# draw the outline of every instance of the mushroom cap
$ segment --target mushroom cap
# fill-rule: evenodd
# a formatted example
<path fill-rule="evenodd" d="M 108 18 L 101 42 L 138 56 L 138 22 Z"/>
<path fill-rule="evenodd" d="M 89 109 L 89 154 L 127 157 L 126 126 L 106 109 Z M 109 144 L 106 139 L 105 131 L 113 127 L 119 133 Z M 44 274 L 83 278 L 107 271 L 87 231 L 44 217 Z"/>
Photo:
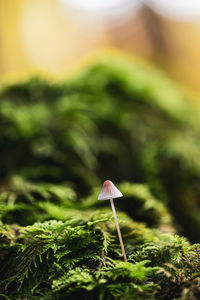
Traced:
<path fill-rule="evenodd" d="M 122 197 L 123 195 L 115 186 L 112 182 L 113 181 L 107 180 L 106 180 L 103 185 L 102 189 L 98 197 L 98 200 L 107 200 L 113 198 L 111 199 Z"/>

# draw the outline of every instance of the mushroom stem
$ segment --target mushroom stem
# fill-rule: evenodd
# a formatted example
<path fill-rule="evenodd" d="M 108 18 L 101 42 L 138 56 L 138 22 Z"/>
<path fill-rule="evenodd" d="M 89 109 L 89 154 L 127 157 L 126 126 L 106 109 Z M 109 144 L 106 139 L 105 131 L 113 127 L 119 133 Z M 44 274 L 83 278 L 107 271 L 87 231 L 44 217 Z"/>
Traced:
<path fill-rule="evenodd" d="M 125 251 L 122 237 L 118 221 L 115 208 L 114 203 L 112 198 L 110 198 L 110 201 L 113 213 L 115 220 L 117 230 L 120 243 L 122 251 L 123 257 L 124 257 L 124 261 L 127 262 L 127 259 Z"/>

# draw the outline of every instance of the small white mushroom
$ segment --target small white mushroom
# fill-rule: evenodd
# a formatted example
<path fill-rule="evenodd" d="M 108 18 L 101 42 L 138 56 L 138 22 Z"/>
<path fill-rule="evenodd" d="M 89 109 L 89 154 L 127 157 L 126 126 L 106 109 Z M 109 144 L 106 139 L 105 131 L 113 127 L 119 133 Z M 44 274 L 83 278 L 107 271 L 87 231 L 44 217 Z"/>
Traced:
<path fill-rule="evenodd" d="M 123 257 L 124 257 L 124 261 L 127 261 L 127 259 L 125 251 L 122 237 L 118 221 L 114 204 L 113 200 L 114 198 L 118 198 L 123 196 L 122 194 L 115 186 L 110 180 L 106 180 L 103 185 L 102 189 L 98 197 L 98 200 L 110 200 L 111 205 L 113 213 L 115 220 L 117 230 L 120 243 L 122 251 Z"/>

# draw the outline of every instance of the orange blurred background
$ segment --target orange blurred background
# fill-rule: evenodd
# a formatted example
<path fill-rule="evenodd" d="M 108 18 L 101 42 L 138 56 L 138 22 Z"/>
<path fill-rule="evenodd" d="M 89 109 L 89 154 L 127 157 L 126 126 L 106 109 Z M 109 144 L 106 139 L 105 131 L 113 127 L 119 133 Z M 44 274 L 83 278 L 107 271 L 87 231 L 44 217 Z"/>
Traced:
<path fill-rule="evenodd" d="M 163 0 L 164 7 L 157 0 L 145 1 L 141 2 L 137 0 L 89 0 L 85 1 L 80 0 L 0 0 L 0 73 L 2 78 L 13 76 L 18 79 L 37 72 L 57 76 L 68 72 L 75 66 L 95 52 L 104 49 L 112 48 L 124 51 L 129 54 L 143 58 L 160 66 L 166 70 L 178 81 L 200 92 L 200 5 L 195 6 L 196 0 L 191 0 L 193 7 L 182 9 L 178 5 L 185 0 L 178 0 L 177 5 L 172 6 L 172 0 Z"/>

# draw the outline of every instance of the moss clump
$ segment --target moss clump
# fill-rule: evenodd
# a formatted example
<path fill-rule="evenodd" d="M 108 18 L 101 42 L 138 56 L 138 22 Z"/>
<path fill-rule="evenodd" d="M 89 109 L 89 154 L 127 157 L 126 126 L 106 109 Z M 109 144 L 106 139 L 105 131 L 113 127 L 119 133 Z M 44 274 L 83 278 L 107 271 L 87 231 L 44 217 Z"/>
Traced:
<path fill-rule="evenodd" d="M 191 245 L 188 240 L 178 235 L 184 233 L 190 241 L 198 242 L 200 234 L 199 192 L 200 162 L 200 125 L 198 121 L 199 111 L 191 103 L 187 103 L 164 74 L 138 63 L 121 58 L 106 57 L 89 66 L 76 77 L 68 81 L 54 84 L 38 78 L 33 78 L 26 82 L 4 87 L 0 94 L 0 154 L 1 158 L 0 181 L 0 292 L 2 299 L 71 299 L 76 297 L 90 299 L 199 299 L 199 274 L 200 264 L 198 244 Z M 97 195 L 104 180 L 108 178 L 117 183 L 124 196 L 123 200 L 116 200 L 128 259 L 127 263 L 123 262 L 110 210 L 106 201 L 97 201 Z"/>
<path fill-rule="evenodd" d="M 134 222 L 124 214 L 118 214 L 123 221 L 121 226 L 128 258 L 128 262 L 122 262 L 122 256 L 111 213 L 98 212 L 88 217 L 83 214 L 80 219 L 72 217 L 64 221 L 49 220 L 24 227 L 7 225 L 1 225 L 0 230 L 1 245 L 0 270 L 1 285 L 0 289 L 1 295 L 10 299 L 70 299 L 74 297 L 82 297 L 82 299 L 134 299 L 168 299 L 170 293 L 171 297 L 181 297 L 186 285 L 190 285 L 190 293 L 195 292 L 196 277 L 200 267 L 199 245 L 190 246 L 186 239 L 167 233 L 163 233 L 157 229 L 149 229 L 143 224 Z"/>
<path fill-rule="evenodd" d="M 7 188 L 15 174 L 32 181 L 39 181 L 53 183 L 73 182 L 75 189 L 82 196 L 86 196 L 92 187 L 101 183 L 104 179 L 108 178 L 116 182 L 129 181 L 136 183 L 146 183 L 155 197 L 169 206 L 181 229 L 191 240 L 197 240 L 200 235 L 199 226 L 199 183 L 200 166 L 199 162 L 200 148 L 200 138 L 199 113 L 197 108 L 190 103 L 185 102 L 168 78 L 159 71 L 154 70 L 136 62 L 131 62 L 123 58 L 105 57 L 87 68 L 77 77 L 66 82 L 52 84 L 41 79 L 33 78 L 27 82 L 5 87 L 0 94 L 0 148 L 1 164 L 0 177 L 3 187 Z"/>
<path fill-rule="evenodd" d="M 180 296 L 183 284 L 189 283 L 195 273 L 199 270 L 198 247 L 191 246 L 184 238 L 162 233 L 160 231 L 147 229 L 144 225 L 134 222 L 124 216 L 125 221 L 122 228 L 125 239 L 125 245 L 129 262 L 122 262 L 122 256 L 117 238 L 114 234 L 113 220 L 110 214 L 103 213 L 89 218 L 76 219 L 71 218 L 64 222 L 52 220 L 41 223 L 36 223 L 30 226 L 13 228 L 2 224 L 0 233 L 2 242 L 0 247 L 1 253 L 0 262 L 1 294 L 7 296 L 11 299 L 67 299 L 73 297 L 78 297 L 96 299 L 120 299 L 124 298 L 129 299 L 156 299 L 161 294 L 166 299 L 169 290 Z"/>

